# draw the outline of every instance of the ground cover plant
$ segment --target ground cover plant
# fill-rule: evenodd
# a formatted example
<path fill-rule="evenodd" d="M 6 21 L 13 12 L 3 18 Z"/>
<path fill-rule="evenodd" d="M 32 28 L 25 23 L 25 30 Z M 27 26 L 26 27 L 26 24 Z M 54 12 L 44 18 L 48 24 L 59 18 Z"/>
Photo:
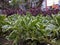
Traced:
<path fill-rule="evenodd" d="M 60 15 L 56 15 L 48 16 L 50 15 L 46 16 L 43 16 L 39 14 L 40 15 L 34 16 L 33 16 L 29 13 L 25 14 L 27 15 L 20 15 L 16 14 L 6 17 L 6 15 L 0 15 L 0 27 L 1 37 L 2 37 L 7 40 L 10 41 L 12 41 L 12 44 L 10 45 L 49 45 L 47 44 L 53 45 L 57 45 L 56 41 L 59 39 L 60 39 Z M 1 42 L 1 44 L 2 44 L 2 43 Z M 8 44 L 8 43 L 7 42 L 7 44 Z"/>

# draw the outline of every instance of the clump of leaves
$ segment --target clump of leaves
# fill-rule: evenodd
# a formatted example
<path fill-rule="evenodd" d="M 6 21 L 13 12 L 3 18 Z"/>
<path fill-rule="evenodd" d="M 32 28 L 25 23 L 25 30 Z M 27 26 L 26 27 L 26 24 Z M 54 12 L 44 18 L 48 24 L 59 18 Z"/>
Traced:
<path fill-rule="evenodd" d="M 8 24 L 4 21 L 6 17 L 7 16 L 1 15 L 0 16 L 0 37 L 3 37 L 4 35 L 2 31 L 2 26 Z"/>
<path fill-rule="evenodd" d="M 54 36 L 55 38 L 55 34 L 57 34 L 57 30 L 58 32 L 57 27 L 54 23 L 53 25 L 54 19 L 53 21 L 52 17 L 48 16 L 45 17 L 41 15 L 35 16 L 30 15 L 32 14 L 27 13 L 27 15 L 21 15 L 23 16 L 16 14 L 12 15 L 7 17 L 5 20 L 5 22 L 9 23 L 2 26 L 2 28 L 3 32 L 10 31 L 10 34 L 7 36 L 5 37 L 9 40 L 13 40 L 13 44 L 14 45 L 14 44 L 17 45 L 17 42 L 20 40 L 27 40 L 31 39 L 32 41 L 36 40 L 40 41 L 38 42 L 44 41 L 48 43 L 53 43 L 51 42 L 55 43 L 56 42 L 51 41 L 55 39 Z M 52 19 L 53 22 L 51 22 Z M 52 32 L 53 32 L 53 33 L 52 34 Z M 33 42 L 33 44 L 34 44 L 34 43 Z"/>

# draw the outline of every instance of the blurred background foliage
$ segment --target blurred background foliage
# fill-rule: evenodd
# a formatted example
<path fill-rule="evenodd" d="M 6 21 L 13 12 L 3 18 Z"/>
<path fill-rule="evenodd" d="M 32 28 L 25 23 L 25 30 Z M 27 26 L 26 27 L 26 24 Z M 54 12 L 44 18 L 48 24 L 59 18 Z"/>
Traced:
<path fill-rule="evenodd" d="M 24 5 L 28 7 L 31 7 L 32 2 L 36 3 L 37 4 L 37 2 L 39 7 L 41 5 L 43 0 L 2 0 L 4 1 L 0 0 L 0 8 L 4 8 L 12 6 L 17 7 L 19 7 L 19 5 Z M 38 5 L 36 5 L 36 6 L 37 6 Z"/>

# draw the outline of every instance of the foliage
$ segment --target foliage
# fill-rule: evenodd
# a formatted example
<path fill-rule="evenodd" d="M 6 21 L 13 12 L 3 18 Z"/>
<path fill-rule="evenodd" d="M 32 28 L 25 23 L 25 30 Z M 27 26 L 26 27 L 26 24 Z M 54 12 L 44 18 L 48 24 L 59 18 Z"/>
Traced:
<path fill-rule="evenodd" d="M 9 7 L 10 5 L 9 4 L 9 0 L 2 0 L 4 1 L 0 0 L 0 9 L 4 9 Z"/>
<path fill-rule="evenodd" d="M 0 37 L 3 37 L 4 36 L 2 30 L 2 26 L 8 24 L 4 21 L 6 17 L 7 16 L 2 15 L 0 15 Z"/>
<path fill-rule="evenodd" d="M 8 40 L 13 40 L 13 45 L 15 44 L 15 45 L 17 45 L 17 42 L 21 40 L 28 40 L 31 39 L 33 41 L 33 40 L 38 40 L 39 42 L 43 42 L 43 41 L 47 43 L 52 44 L 55 43 L 55 39 L 56 39 L 55 36 L 58 36 L 59 33 L 58 32 L 59 31 L 60 23 L 59 23 L 59 20 L 60 20 L 59 18 L 59 16 L 52 16 L 51 18 L 50 16 L 46 16 L 45 18 L 44 16 L 41 15 L 38 15 L 38 16 L 32 16 L 31 14 L 27 13 L 27 15 L 22 15 L 23 16 L 16 14 L 7 17 L 9 17 L 3 18 L 0 16 L 2 18 L 1 21 L 3 20 L 3 21 L 5 21 L 4 25 L 1 26 L 2 29 L 2 32 L 7 32 L 7 31 L 10 31 L 9 35 L 6 36 L 6 37 Z M 35 42 L 33 42 L 33 45 L 37 44 Z M 56 20 L 58 21 L 56 22 Z M 32 42 L 31 45 L 32 45 Z M 59 26 L 58 25 L 59 24 Z M 4 20 L 3 19 L 4 19 Z M 2 24 L 2 23 L 1 23 Z M 58 23 L 58 24 L 57 24 Z M 35 43 L 35 44 L 34 43 Z"/>

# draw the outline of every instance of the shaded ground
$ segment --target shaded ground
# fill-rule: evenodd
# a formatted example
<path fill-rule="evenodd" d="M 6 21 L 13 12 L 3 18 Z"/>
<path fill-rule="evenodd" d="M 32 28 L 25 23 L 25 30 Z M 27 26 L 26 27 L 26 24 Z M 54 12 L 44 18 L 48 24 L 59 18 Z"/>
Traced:
<path fill-rule="evenodd" d="M 0 45 L 12 45 L 12 41 L 9 41 L 3 38 L 0 38 Z M 56 44 L 53 45 L 60 45 L 60 40 L 58 40 L 57 39 Z M 23 44 L 21 41 L 20 44 L 17 45 L 30 45 L 28 44 Z M 48 45 L 44 43 L 40 43 L 42 44 L 35 44 L 38 45 Z"/>
<path fill-rule="evenodd" d="M 0 45 L 12 45 L 12 41 L 9 41 L 3 38 L 0 38 Z"/>

